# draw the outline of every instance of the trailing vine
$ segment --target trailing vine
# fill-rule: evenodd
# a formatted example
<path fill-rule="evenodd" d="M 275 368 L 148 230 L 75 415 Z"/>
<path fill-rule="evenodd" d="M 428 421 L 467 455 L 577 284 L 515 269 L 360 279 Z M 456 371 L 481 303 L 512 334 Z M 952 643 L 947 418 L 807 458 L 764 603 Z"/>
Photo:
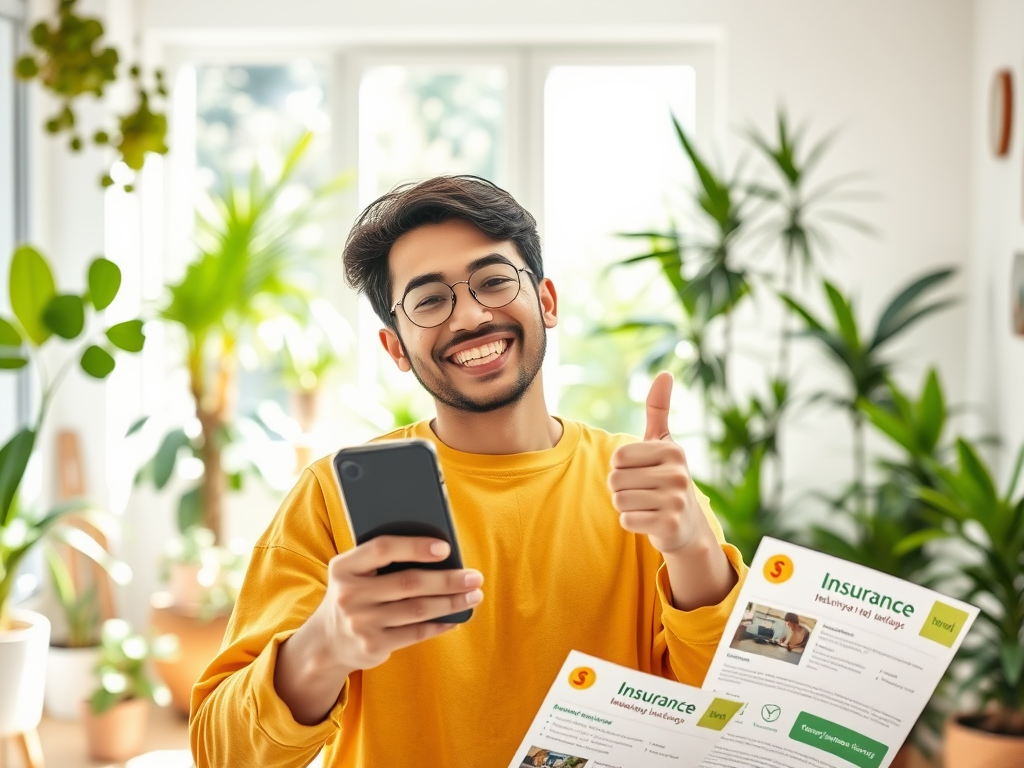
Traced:
<path fill-rule="evenodd" d="M 52 135 L 68 133 L 68 147 L 76 153 L 84 149 L 86 132 L 75 112 L 76 100 L 87 95 L 102 98 L 105 88 L 116 82 L 120 57 L 116 48 L 102 45 L 104 27 L 98 19 L 79 16 L 75 13 L 76 0 L 58 0 L 57 17 L 49 23 L 42 20 L 31 29 L 30 38 L 35 50 L 19 58 L 15 67 L 16 76 L 25 81 L 35 80 L 62 101 L 59 111 L 45 121 L 45 130 Z M 147 153 L 165 154 L 168 150 L 166 143 L 167 125 L 166 115 L 151 108 L 151 101 L 168 96 L 161 70 L 155 72 L 155 87 L 146 89 L 140 68 L 134 64 L 127 72 L 135 84 L 136 104 L 132 111 L 122 115 L 110 115 L 107 124 L 92 129 L 91 140 L 96 146 L 111 146 L 118 154 L 118 159 L 134 172 L 142 169 Z M 107 187 L 115 183 L 109 172 L 100 177 L 102 186 Z M 132 191 L 132 184 L 124 184 L 125 191 Z"/>

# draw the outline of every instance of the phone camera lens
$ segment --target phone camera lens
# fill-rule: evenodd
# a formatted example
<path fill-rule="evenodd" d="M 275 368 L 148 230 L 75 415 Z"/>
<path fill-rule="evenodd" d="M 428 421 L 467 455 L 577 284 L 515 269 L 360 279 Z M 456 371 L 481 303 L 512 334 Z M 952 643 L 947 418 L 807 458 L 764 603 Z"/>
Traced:
<path fill-rule="evenodd" d="M 346 461 L 341 464 L 341 469 L 343 477 L 350 480 L 358 480 L 362 475 L 363 471 L 361 466 L 359 463 L 351 461 Z"/>

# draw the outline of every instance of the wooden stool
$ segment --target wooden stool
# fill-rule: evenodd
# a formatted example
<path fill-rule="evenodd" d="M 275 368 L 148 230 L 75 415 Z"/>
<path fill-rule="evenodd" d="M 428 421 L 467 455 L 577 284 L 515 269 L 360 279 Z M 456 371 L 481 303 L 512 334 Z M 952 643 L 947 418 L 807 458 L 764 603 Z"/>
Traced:
<path fill-rule="evenodd" d="M 36 729 L 11 735 L 5 738 L 0 738 L 0 768 L 7 768 L 7 743 L 12 741 L 15 746 L 15 752 L 19 757 L 22 765 L 17 768 L 45 768 L 44 760 L 39 737 Z"/>

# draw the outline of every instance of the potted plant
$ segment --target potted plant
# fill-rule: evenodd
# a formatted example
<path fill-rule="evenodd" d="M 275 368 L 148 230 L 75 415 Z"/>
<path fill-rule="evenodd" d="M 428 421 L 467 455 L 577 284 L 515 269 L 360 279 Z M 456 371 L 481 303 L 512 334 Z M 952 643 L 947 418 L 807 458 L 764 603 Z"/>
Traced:
<path fill-rule="evenodd" d="M 94 684 L 90 696 L 79 703 L 85 725 L 89 755 L 94 759 L 104 761 L 123 761 L 139 753 L 144 739 L 150 700 L 165 706 L 170 699 L 167 690 L 152 681 L 146 667 L 148 659 L 167 658 L 176 651 L 176 638 L 166 635 L 158 637 L 151 643 L 138 633 L 133 633 L 128 623 L 121 619 L 110 619 L 103 623 L 99 660 L 94 669 Z"/>
<path fill-rule="evenodd" d="M 280 369 L 285 387 L 291 395 L 291 414 L 298 428 L 293 438 L 296 455 L 296 471 L 301 471 L 311 462 L 314 445 L 314 432 L 320 413 L 320 396 L 329 378 L 344 367 L 354 344 L 351 326 L 324 298 L 310 300 L 308 309 L 299 316 L 287 315 L 261 325 L 260 334 L 271 355 L 280 361 Z"/>
<path fill-rule="evenodd" d="M 963 694 L 977 697 L 973 707 L 948 719 L 944 736 L 944 764 L 949 768 L 972 768 L 1024 765 L 1024 492 L 1015 497 L 1024 459 L 1024 446 L 1018 453 L 1006 492 L 1000 496 L 989 468 L 970 443 L 962 439 L 956 442 L 957 466 L 955 470 L 934 465 L 935 487 L 919 487 L 918 496 L 936 512 L 938 532 L 953 538 L 971 556 L 968 562 L 959 564 L 949 576 L 944 590 L 950 595 L 979 606 L 981 610 L 956 662 Z"/>
<path fill-rule="evenodd" d="M 201 462 L 202 474 L 179 499 L 177 519 L 180 553 L 222 545 L 225 541 L 224 500 L 227 490 L 240 490 L 246 474 L 260 474 L 254 463 L 243 456 L 243 440 L 235 407 L 238 391 L 239 358 L 244 345 L 255 344 L 258 327 L 272 318 L 290 314 L 300 317 L 309 303 L 311 277 L 301 263 L 307 255 L 294 237 L 324 197 L 336 191 L 338 183 L 311 192 L 312 200 L 290 206 L 286 195 L 313 136 L 307 133 L 286 153 L 279 172 L 270 178 L 259 165 L 253 167 L 246 185 L 238 186 L 226 176 L 223 191 L 213 194 L 205 207 L 198 212 L 198 255 L 180 280 L 170 285 L 158 316 L 183 348 L 198 430 L 174 429 L 163 438 L 154 457 L 140 471 L 139 480 L 151 480 L 157 489 L 164 488 L 173 476 L 179 455 L 189 454 Z M 196 610 L 196 598 L 179 608 L 165 592 L 151 599 L 153 626 L 178 635 L 181 646 L 177 659 L 159 667 L 172 692 L 174 706 L 187 714 L 190 686 L 219 648 L 230 603 L 217 615 Z M 174 573 L 211 574 L 196 560 L 183 554 L 178 559 L 192 564 L 172 567 Z M 172 677 L 196 675 L 181 685 L 172 684 L 170 669 L 177 664 L 183 669 Z M 216 594 L 198 582 L 193 593 Z M 209 545 L 199 541 L 210 534 L 213 540 Z M 222 549 L 216 557 L 227 556 Z"/>
<path fill-rule="evenodd" d="M 45 552 L 54 594 L 62 611 L 66 630 L 61 639 L 51 638 L 48 655 L 44 705 L 49 715 L 58 719 L 72 720 L 80 718 L 80 702 L 91 693 L 93 670 L 99 659 L 102 616 L 98 582 L 94 582 L 81 586 L 77 585 L 73 570 L 54 547 L 48 546 Z M 118 562 L 109 567 L 108 572 L 116 584 L 126 584 L 132 574 L 126 564 Z"/>
<path fill-rule="evenodd" d="M 248 562 L 248 548 L 236 539 L 228 546 L 216 545 L 212 530 L 194 526 L 177 538 L 170 540 L 165 548 L 162 567 L 164 579 L 170 584 L 170 592 L 158 592 L 151 596 L 150 624 L 156 633 L 174 635 L 178 640 L 178 651 L 172 656 L 156 660 L 154 666 L 169 691 L 171 704 L 183 714 L 188 714 L 192 687 L 210 661 L 219 651 L 230 613 L 238 594 Z"/>
<path fill-rule="evenodd" d="M 56 538 L 107 566 L 113 565 L 106 551 L 82 530 L 61 523 L 68 514 L 89 508 L 83 500 L 68 500 L 41 514 L 18 495 L 49 407 L 58 387 L 76 364 L 88 375 L 101 380 L 114 371 L 116 350 L 139 352 L 144 342 L 141 321 L 134 320 L 108 325 L 102 315 L 118 294 L 121 276 L 118 266 L 100 256 L 88 267 L 87 288 L 83 294 L 58 294 L 51 269 L 42 254 L 27 245 L 17 249 L 12 258 L 8 285 L 13 318 L 0 318 L 0 369 L 12 371 L 32 366 L 40 392 L 36 410 L 28 425 L 20 429 L 0 450 L 0 681 L 0 734 L 34 730 L 41 718 L 50 623 L 42 614 L 12 608 L 10 600 L 22 562 L 46 538 Z M 77 345 L 51 378 L 40 354 L 55 344 L 55 337 Z"/>

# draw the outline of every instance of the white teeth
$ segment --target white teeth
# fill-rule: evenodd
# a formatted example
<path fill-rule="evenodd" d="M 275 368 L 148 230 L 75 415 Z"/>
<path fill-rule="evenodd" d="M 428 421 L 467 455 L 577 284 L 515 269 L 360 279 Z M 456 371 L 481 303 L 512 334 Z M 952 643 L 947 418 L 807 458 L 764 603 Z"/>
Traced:
<path fill-rule="evenodd" d="M 507 349 L 508 343 L 505 339 L 462 351 L 455 354 L 453 358 L 456 363 L 470 367 L 482 364 L 503 353 Z"/>

